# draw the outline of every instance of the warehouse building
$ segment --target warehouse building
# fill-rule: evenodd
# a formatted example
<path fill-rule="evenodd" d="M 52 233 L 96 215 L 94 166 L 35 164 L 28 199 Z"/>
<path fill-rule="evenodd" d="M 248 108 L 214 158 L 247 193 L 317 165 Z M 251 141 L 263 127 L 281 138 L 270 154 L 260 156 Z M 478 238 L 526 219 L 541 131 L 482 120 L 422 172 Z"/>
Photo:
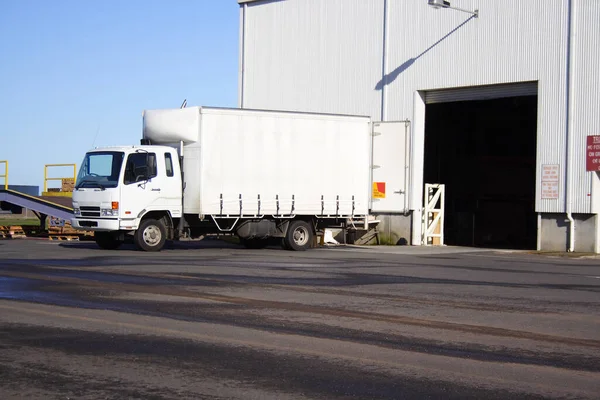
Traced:
<path fill-rule="evenodd" d="M 600 252 L 600 179 L 597 171 L 593 140 L 600 132 L 600 2 L 594 0 L 284 0 L 240 0 L 240 54 L 239 107 L 364 115 L 382 123 L 374 128 L 373 148 L 355 151 L 372 151 L 375 188 L 372 209 L 381 221 L 381 231 L 392 240 L 417 245 L 426 244 L 425 184 L 443 184 L 445 189 L 443 234 L 445 244 L 546 250 Z M 318 162 L 307 154 L 306 162 Z"/>

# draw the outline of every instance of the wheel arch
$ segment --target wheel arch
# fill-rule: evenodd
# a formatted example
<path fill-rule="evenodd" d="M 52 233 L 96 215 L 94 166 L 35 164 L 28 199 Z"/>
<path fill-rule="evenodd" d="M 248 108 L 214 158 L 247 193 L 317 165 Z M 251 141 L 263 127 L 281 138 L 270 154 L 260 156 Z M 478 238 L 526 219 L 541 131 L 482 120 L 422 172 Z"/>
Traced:
<path fill-rule="evenodd" d="M 294 221 L 302 221 L 308 223 L 311 227 L 313 231 L 313 234 L 316 233 L 317 224 L 318 220 L 315 216 L 307 215 L 300 215 L 287 220 L 287 224 L 285 228 L 285 232 L 283 233 L 287 233 L 287 231 Z"/>
<path fill-rule="evenodd" d="M 158 221 L 162 221 L 167 231 L 167 235 L 168 239 L 174 239 L 175 226 L 174 221 L 170 212 L 166 210 L 151 210 L 142 215 L 139 222 L 141 224 L 145 220 L 150 219 L 154 219 Z"/>

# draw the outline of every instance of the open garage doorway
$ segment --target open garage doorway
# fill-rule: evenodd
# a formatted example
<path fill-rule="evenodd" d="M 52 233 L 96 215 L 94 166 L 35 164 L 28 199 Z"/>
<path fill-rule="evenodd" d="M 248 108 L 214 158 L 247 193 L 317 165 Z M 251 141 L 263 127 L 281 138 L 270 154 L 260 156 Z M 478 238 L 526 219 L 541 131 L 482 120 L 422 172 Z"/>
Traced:
<path fill-rule="evenodd" d="M 426 105 L 424 183 L 444 183 L 446 191 L 444 236 L 446 244 L 450 245 L 520 249 L 536 249 L 537 217 L 535 210 L 537 112 L 537 95 L 527 95 L 486 100 L 439 102 Z"/>

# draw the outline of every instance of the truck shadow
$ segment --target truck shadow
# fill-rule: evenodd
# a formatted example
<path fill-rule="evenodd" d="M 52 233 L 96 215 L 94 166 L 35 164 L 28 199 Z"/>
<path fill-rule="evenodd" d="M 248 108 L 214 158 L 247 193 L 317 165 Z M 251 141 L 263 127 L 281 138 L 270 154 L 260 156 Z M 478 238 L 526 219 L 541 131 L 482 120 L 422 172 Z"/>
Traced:
<path fill-rule="evenodd" d="M 208 239 L 210 240 L 190 241 L 167 241 L 161 253 L 166 251 L 173 250 L 179 251 L 184 250 L 215 249 L 245 249 L 242 245 L 235 243 L 231 243 L 223 240 L 215 239 Z M 76 250 L 94 250 L 103 251 L 94 241 L 85 242 L 66 242 L 58 244 L 61 247 Z M 105 250 L 106 254 L 111 254 L 116 251 L 138 251 L 134 244 L 130 243 L 125 243 L 116 250 Z M 277 248 L 274 245 L 267 248 Z"/>

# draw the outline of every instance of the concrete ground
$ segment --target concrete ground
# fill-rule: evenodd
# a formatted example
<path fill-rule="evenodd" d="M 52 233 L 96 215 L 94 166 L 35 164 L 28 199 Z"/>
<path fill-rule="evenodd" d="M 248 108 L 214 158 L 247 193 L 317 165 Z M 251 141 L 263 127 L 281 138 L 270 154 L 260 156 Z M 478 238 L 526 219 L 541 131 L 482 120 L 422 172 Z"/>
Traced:
<path fill-rule="evenodd" d="M 128 247 L 115 251 L 101 251 L 94 244 L 29 240 L 0 241 L 0 399 L 122 399 L 267 399 L 578 398 L 597 398 L 600 391 L 600 263 L 594 258 L 447 247 L 334 247 L 298 253 L 276 249 L 248 250 L 219 241 L 176 243 L 159 253 L 140 253 Z"/>

